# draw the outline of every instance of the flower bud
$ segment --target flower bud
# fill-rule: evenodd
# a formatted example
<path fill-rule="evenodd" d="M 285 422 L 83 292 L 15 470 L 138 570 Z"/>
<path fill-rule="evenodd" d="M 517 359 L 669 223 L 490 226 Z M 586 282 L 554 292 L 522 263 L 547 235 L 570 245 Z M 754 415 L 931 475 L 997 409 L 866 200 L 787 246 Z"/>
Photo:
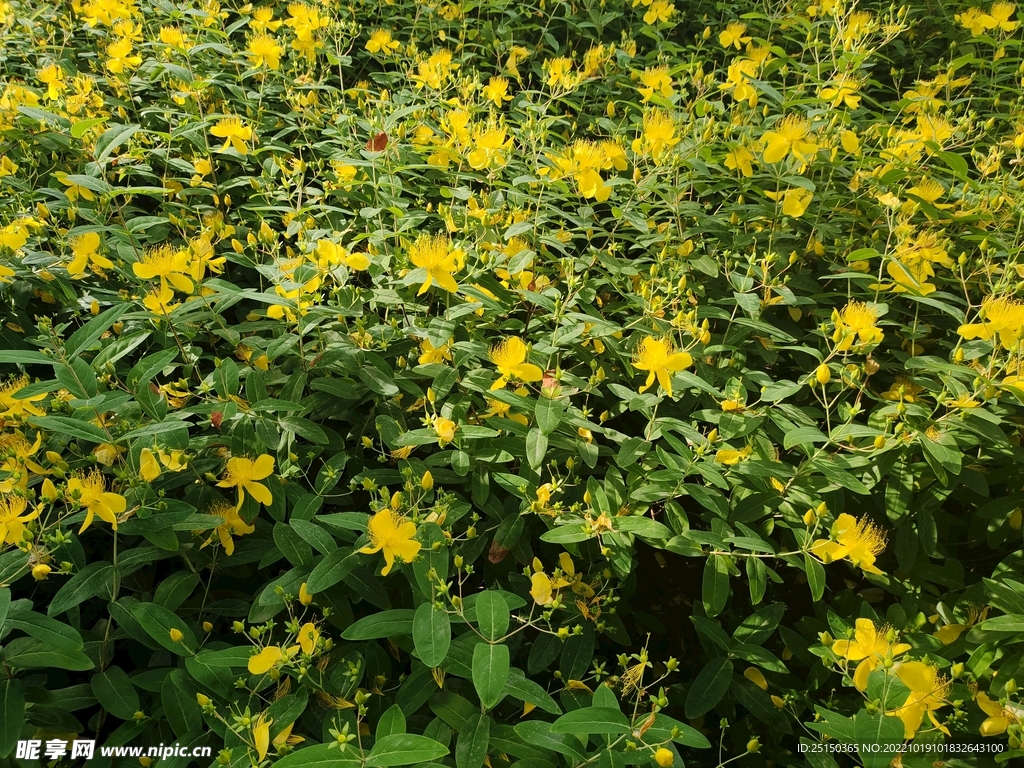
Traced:
<path fill-rule="evenodd" d="M 169 634 L 171 639 L 173 643 L 178 643 L 182 642 L 183 638 L 183 633 L 179 629 L 175 628 L 171 628 Z"/>
<path fill-rule="evenodd" d="M 660 768 L 670 768 L 674 763 L 674 754 L 668 749 L 663 747 L 656 750 L 654 757 L 655 761 Z"/>
<path fill-rule="evenodd" d="M 426 491 L 431 491 L 434 485 L 434 481 L 431 473 L 428 471 L 422 476 L 420 485 L 422 489 Z"/>
<path fill-rule="evenodd" d="M 760 742 L 756 737 L 747 742 L 746 748 L 748 752 L 753 753 L 757 752 L 760 747 Z"/>
<path fill-rule="evenodd" d="M 820 385 L 824 386 L 830 381 L 831 375 L 828 365 L 823 363 L 824 364 L 819 365 L 815 372 L 815 378 Z"/>
<path fill-rule="evenodd" d="M 213 624 L 208 621 L 203 621 L 202 627 L 204 632 L 209 633 L 213 630 Z"/>
<path fill-rule="evenodd" d="M 52 570 L 50 566 L 45 564 L 37 564 L 32 568 L 31 572 L 34 579 L 38 581 L 45 580 L 51 571 Z"/>

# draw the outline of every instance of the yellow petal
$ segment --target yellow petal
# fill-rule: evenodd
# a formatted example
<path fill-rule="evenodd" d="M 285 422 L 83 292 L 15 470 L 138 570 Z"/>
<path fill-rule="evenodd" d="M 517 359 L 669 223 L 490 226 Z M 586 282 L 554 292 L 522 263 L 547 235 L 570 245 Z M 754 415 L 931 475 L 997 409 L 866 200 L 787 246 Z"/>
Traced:
<path fill-rule="evenodd" d="M 262 650 L 259 654 L 250 658 L 248 662 L 248 671 L 252 674 L 258 675 L 268 672 L 282 658 L 283 654 L 281 648 L 276 646 L 268 646 Z"/>

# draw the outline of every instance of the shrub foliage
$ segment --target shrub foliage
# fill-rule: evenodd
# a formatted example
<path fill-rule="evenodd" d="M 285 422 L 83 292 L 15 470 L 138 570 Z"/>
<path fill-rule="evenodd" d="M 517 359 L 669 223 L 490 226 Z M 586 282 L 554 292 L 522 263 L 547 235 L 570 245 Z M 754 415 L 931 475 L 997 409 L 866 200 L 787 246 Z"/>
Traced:
<path fill-rule="evenodd" d="M 150 0 L 0 1 L 0 615 L 0 756 L 12 761 L 17 740 L 77 735 L 107 744 L 210 746 L 217 766 L 458 766 L 790 765 L 888 765 L 894 754 L 864 746 L 964 744 L 1022 755 L 1017 683 L 1024 639 L 1022 289 L 1024 114 L 1021 32 L 1013 3 L 674 3 L 669 0 L 268 3 Z M 902 766 L 932 765 L 935 754 L 905 753 Z"/>

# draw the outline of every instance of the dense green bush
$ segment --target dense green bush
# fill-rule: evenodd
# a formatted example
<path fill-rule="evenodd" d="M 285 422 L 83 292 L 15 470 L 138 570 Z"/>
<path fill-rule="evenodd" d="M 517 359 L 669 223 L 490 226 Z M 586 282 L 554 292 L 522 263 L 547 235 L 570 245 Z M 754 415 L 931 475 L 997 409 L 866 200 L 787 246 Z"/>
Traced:
<path fill-rule="evenodd" d="M 906 739 L 897 766 L 986 765 L 1024 754 L 1018 693 L 1024 624 L 1023 289 L 1024 58 L 1014 4 L 674 3 L 656 0 L 220 4 L 163 0 L 0 2 L 0 635 L 0 758 L 15 766 L 18 740 L 95 739 L 99 745 L 208 745 L 219 766 L 556 766 L 888 766 Z M 971 742 L 977 752 L 922 752 Z"/>

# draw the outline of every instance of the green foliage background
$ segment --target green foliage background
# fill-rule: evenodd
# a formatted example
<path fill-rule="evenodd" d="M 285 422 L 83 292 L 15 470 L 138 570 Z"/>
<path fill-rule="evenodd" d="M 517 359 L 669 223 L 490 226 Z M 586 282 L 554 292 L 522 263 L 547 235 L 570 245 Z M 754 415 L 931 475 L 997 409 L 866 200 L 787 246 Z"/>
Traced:
<path fill-rule="evenodd" d="M 1021 339 L 1023 62 L 1015 7 L 936 2 L 893 8 L 873 3 L 409 2 L 294 4 L 4 1 L 0 3 L 0 518 L 4 537 L 0 565 L 0 757 L 12 766 L 18 739 L 95 738 L 102 745 L 210 745 L 216 765 L 391 766 L 792 765 L 890 764 L 857 743 L 977 743 L 985 753 L 948 754 L 946 765 L 984 765 L 1022 756 L 1018 688 L 1024 633 Z M 932 765 L 935 755 L 906 753 L 902 766 Z"/>

